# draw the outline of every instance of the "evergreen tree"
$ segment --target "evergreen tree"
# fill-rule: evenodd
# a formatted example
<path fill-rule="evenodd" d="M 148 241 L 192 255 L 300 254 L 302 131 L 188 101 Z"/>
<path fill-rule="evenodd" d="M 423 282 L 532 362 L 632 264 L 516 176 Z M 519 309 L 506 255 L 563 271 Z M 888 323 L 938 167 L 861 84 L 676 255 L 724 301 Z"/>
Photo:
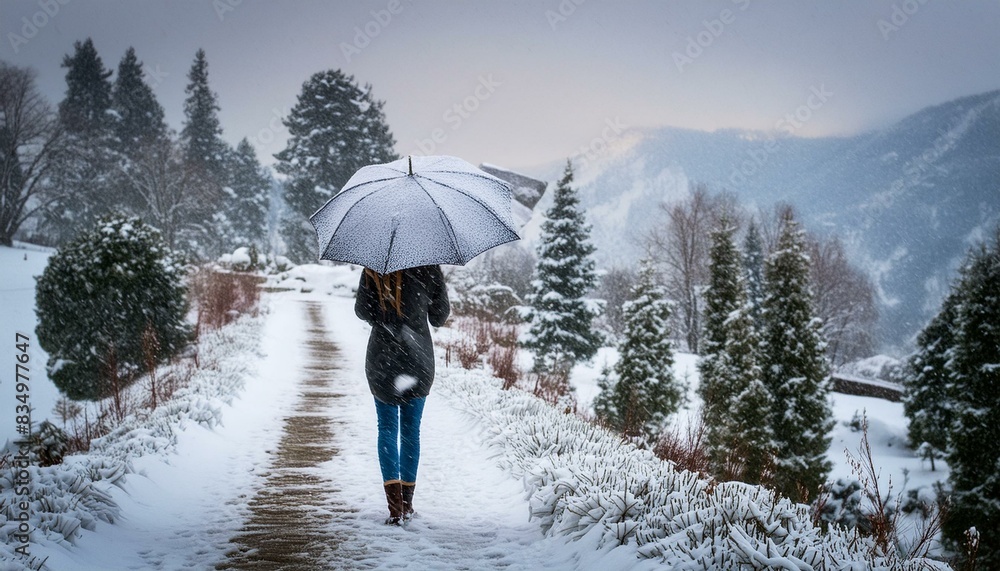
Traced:
<path fill-rule="evenodd" d="M 231 158 L 230 172 L 231 178 L 227 191 L 224 213 L 226 220 L 223 225 L 229 228 L 232 233 L 228 237 L 227 251 L 242 246 L 254 246 L 258 251 L 266 250 L 268 234 L 268 215 L 271 180 L 259 163 L 252 146 L 245 137 L 240 142 Z"/>
<path fill-rule="evenodd" d="M 59 122 L 65 133 L 62 144 L 54 154 L 52 180 L 56 198 L 46 211 L 44 225 L 55 243 L 62 243 L 70 239 L 83 227 L 89 227 L 121 197 L 113 196 L 110 180 L 114 167 L 111 136 L 112 119 L 109 113 L 111 102 L 111 71 L 105 68 L 90 38 L 74 44 L 74 54 L 65 56 L 62 65 L 67 71 L 66 77 L 67 87 L 65 99 L 58 106 Z"/>
<path fill-rule="evenodd" d="M 763 323 L 761 316 L 761 306 L 763 302 L 764 294 L 763 285 L 764 281 L 763 276 L 764 256 L 762 239 L 756 223 L 752 218 L 748 226 L 743 248 L 743 263 L 746 274 L 746 282 L 747 298 L 749 303 L 754 324 L 758 331 L 762 329 Z"/>
<path fill-rule="evenodd" d="M 67 89 L 65 98 L 58 106 L 60 119 L 65 129 L 71 134 L 92 136 L 107 131 L 109 127 L 107 111 L 111 108 L 111 84 L 109 79 L 112 74 L 111 70 L 105 68 L 91 39 L 89 38 L 83 42 L 74 42 L 74 56 L 65 55 L 62 66 L 68 70 L 66 75 Z"/>
<path fill-rule="evenodd" d="M 224 189 L 229 177 L 227 170 L 231 149 L 221 138 L 222 130 L 217 114 L 220 109 L 216 95 L 210 88 L 208 82 L 208 65 L 204 50 L 199 49 L 188 75 L 187 96 L 184 107 L 185 120 L 181 135 L 186 170 L 189 174 L 189 184 L 196 199 L 190 202 L 191 207 L 184 214 L 185 221 L 184 230 L 178 243 L 183 250 L 195 257 L 202 258 L 211 258 L 223 253 L 226 236 L 232 235 L 233 231 L 226 225 L 227 219 L 220 215 L 226 196 Z"/>
<path fill-rule="evenodd" d="M 762 337 L 762 378 L 773 399 L 771 423 L 775 439 L 775 463 L 774 486 L 780 493 L 796 501 L 806 501 L 819 489 L 831 467 L 825 456 L 830 442 L 829 431 L 833 428 L 832 413 L 828 400 L 830 387 L 819 320 L 814 317 L 809 276 L 809 259 L 805 252 L 805 236 L 789 211 L 783 214 L 780 234 L 775 251 L 768 256 L 764 267 L 765 295 L 762 307 L 765 325 Z"/>
<path fill-rule="evenodd" d="M 535 269 L 532 290 L 527 299 L 528 307 L 526 316 L 530 323 L 529 329 L 522 339 L 522 344 L 534 352 L 534 368 L 536 372 L 566 374 L 576 362 L 588 360 L 595 354 L 602 341 L 600 334 L 592 328 L 592 320 L 599 315 L 599 309 L 583 298 L 596 284 L 595 264 L 591 256 L 595 250 L 589 239 L 590 226 L 586 224 L 584 214 L 578 207 L 579 200 L 571 184 L 573 180 L 573 167 L 568 160 L 564 175 L 555 188 L 553 205 L 545 214 L 546 219 L 541 228 L 541 238 L 537 250 L 538 262 Z"/>
<path fill-rule="evenodd" d="M 640 270 L 639 280 L 633 291 L 633 299 L 623 304 L 623 311 L 625 324 L 623 341 L 619 347 L 620 357 L 614 367 L 614 382 L 603 381 L 602 391 L 594 407 L 606 422 L 627 436 L 642 437 L 652 441 L 659 433 L 669 416 L 677 411 L 684 399 L 684 388 L 673 375 L 673 351 L 670 339 L 669 321 L 671 316 L 671 306 L 665 295 L 662 287 L 655 283 L 655 272 L 651 261 L 645 259 Z"/>
<path fill-rule="evenodd" d="M 972 526 L 980 532 L 978 562 L 984 569 L 1000 567 L 1000 506 L 1000 380 L 1000 226 L 994 232 L 992 245 L 983 244 L 973 250 L 958 286 L 957 327 L 955 333 L 953 357 L 950 363 L 956 384 L 954 395 L 955 408 L 948 454 L 952 501 L 943 529 L 946 539 L 955 547 L 963 543 L 963 533 Z"/>
<path fill-rule="evenodd" d="M 954 375 L 949 363 L 953 356 L 959 299 L 953 290 L 945 299 L 939 312 L 917 337 L 917 350 L 908 361 L 904 375 L 906 390 L 904 401 L 904 411 L 909 420 L 908 432 L 911 445 L 933 462 L 947 449 L 949 435 L 954 417 Z"/>
<path fill-rule="evenodd" d="M 307 218 L 335 195 L 358 169 L 369 164 L 390 162 L 398 157 L 393 149 L 395 141 L 386 122 L 383 110 L 384 102 L 374 99 L 370 85 L 360 89 L 352 77 L 338 70 L 327 70 L 313 75 L 304 83 L 297 102 L 284 122 L 290 133 L 286 148 L 274 156 L 278 159 L 277 171 L 288 176 L 284 197 L 287 209 L 282 221 L 281 232 L 290 258 L 300 262 L 317 259 L 315 232 Z"/>
<path fill-rule="evenodd" d="M 185 120 L 181 135 L 185 150 L 185 158 L 188 163 L 201 171 L 208 180 L 217 183 L 225 180 L 225 167 L 228 151 L 228 147 L 221 137 L 222 129 L 217 114 L 220 109 L 217 96 L 210 88 L 208 82 L 208 64 L 204 50 L 199 49 L 188 75 L 189 82 L 185 91 L 187 95 L 184 106 Z"/>
<path fill-rule="evenodd" d="M 703 416 L 709 457 L 717 476 L 726 479 L 740 479 L 752 483 L 760 483 L 770 462 L 772 441 L 769 419 L 771 407 L 770 396 L 762 381 L 757 352 L 758 339 L 747 298 L 743 267 L 734 240 L 735 227 L 727 216 L 723 215 L 711 236 L 708 289 L 705 293 L 705 326 L 702 346 L 704 353 L 699 363 L 700 379 L 699 391 L 704 401 Z"/>
<path fill-rule="evenodd" d="M 138 219 L 112 215 L 104 218 L 53 255 L 37 284 L 38 340 L 49 355 L 48 368 L 50 378 L 62 392 L 72 399 L 98 399 L 126 386 L 143 369 L 146 355 L 142 342 L 144 332 L 153 331 L 160 347 L 159 361 L 171 357 L 188 340 L 189 328 L 186 322 L 185 268 L 164 245 L 157 232 Z"/>
<path fill-rule="evenodd" d="M 115 142 L 118 151 L 129 157 L 150 142 L 164 139 L 167 134 L 167 127 L 164 120 L 164 110 L 157 100 L 153 91 L 145 82 L 143 76 L 142 63 L 138 61 L 134 48 L 129 47 L 119 64 L 118 71 L 112 90 L 111 108 L 116 112 L 115 131 Z"/>

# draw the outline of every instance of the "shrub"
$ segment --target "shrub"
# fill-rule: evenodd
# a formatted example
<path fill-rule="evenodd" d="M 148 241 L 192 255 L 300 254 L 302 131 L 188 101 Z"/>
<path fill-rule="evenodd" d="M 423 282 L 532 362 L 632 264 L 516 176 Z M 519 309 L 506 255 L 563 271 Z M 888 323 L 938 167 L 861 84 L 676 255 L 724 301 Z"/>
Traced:
<path fill-rule="evenodd" d="M 143 333 L 148 328 L 155 332 L 160 348 L 159 361 L 167 358 L 183 347 L 189 337 L 189 330 L 184 321 L 186 310 L 183 266 L 172 251 L 166 247 L 158 232 L 138 219 L 112 215 L 101 219 L 95 227 L 85 232 L 52 256 L 37 285 L 38 340 L 49 355 L 48 374 L 55 385 L 70 398 L 94 400 L 119 391 L 133 381 L 144 368 Z"/>

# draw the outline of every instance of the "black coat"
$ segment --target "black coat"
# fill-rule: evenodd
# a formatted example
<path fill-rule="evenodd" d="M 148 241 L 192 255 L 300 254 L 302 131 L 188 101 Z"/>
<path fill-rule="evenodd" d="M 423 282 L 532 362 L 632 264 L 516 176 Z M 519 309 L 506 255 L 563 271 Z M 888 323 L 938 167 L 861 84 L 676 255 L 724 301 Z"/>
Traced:
<path fill-rule="evenodd" d="M 433 382 L 435 365 L 432 340 L 428 323 L 436 327 L 443 325 L 451 312 L 443 274 L 439 266 L 424 266 L 402 270 L 402 318 L 388 302 L 384 312 L 373 282 L 363 271 L 357 292 L 355 310 L 358 317 L 372 325 L 366 356 L 366 376 L 372 393 L 376 399 L 387 404 L 402 404 L 413 398 L 427 397 Z"/>

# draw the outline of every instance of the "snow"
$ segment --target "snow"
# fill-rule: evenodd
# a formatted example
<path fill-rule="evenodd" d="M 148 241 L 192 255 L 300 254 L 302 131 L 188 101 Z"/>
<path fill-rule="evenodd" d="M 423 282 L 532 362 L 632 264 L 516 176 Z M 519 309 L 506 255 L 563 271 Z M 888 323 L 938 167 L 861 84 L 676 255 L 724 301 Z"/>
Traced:
<path fill-rule="evenodd" d="M 29 336 L 30 400 L 33 410 L 33 419 L 38 422 L 52 415 L 52 411 L 59 396 L 58 390 L 48 379 L 45 373 L 45 367 L 48 356 L 40 346 L 35 335 L 36 319 L 34 312 L 35 304 L 35 277 L 41 275 L 53 250 L 16 244 L 14 248 L 0 246 L 0 266 L 3 270 L 3 281 L 0 285 L 0 321 L 3 325 L 5 338 L 0 356 L 5 367 L 13 367 L 15 360 L 15 334 L 19 332 Z M 7 440 L 16 438 L 16 425 L 6 411 L 0 426 L 0 445 Z M 0 382 L 0 406 L 9 407 L 14 403 L 15 387 L 12 382 Z"/>
<path fill-rule="evenodd" d="M 30 549 L 52 569 L 212 569 L 238 548 L 232 541 L 246 524 L 255 495 L 267 484 L 286 418 L 294 413 L 311 375 L 308 306 L 318 307 L 327 338 L 336 344 L 328 400 L 315 414 L 332 421 L 332 459 L 302 470 L 325 482 L 326 497 L 314 499 L 313 516 L 328 518 L 324 530 L 337 540 L 320 568 L 377 568 L 650 569 L 661 566 L 658 556 L 675 557 L 680 549 L 713 550 L 723 545 L 697 530 L 699 518 L 714 514 L 767 526 L 778 525 L 769 513 L 795 519 L 800 511 L 786 503 L 771 504 L 766 494 L 741 484 L 721 486 L 698 504 L 687 495 L 665 495 L 665 503 L 642 503 L 671 489 L 703 489 L 704 484 L 669 469 L 646 453 L 631 453 L 615 438 L 542 404 L 521 391 L 499 391 L 499 382 L 480 370 L 467 371 L 439 364 L 438 378 L 424 409 L 420 471 L 414 503 L 418 515 L 403 528 L 385 527 L 386 510 L 376 452 L 376 415 L 363 371 L 368 327 L 353 315 L 353 290 L 361 275 L 357 266 L 307 265 L 271 277 L 264 318 L 238 326 L 263 328 L 258 335 L 242 334 L 224 359 L 237 364 L 241 382 L 226 384 L 233 396 L 205 396 L 204 404 L 217 422 L 178 421 L 171 444 L 135 452 L 130 461 L 133 471 L 116 485 L 98 482 L 120 510 L 114 524 L 101 520 L 78 532 L 72 544 L 41 537 Z M 856 410 L 867 409 L 876 458 L 895 484 L 902 468 L 909 469 L 910 487 L 946 477 L 947 471 L 933 473 L 901 445 L 906 434 L 901 405 L 869 398 L 835 395 L 834 412 L 839 421 L 850 420 Z M 788 566 L 813 541 L 805 521 L 792 526 L 788 541 L 772 538 L 761 544 L 758 534 L 730 525 L 728 540 L 742 556 L 761 565 Z M 574 368 L 571 378 L 582 406 L 590 405 L 602 366 L 612 366 L 618 353 L 606 347 L 589 363 Z M 675 374 L 689 383 L 688 404 L 678 421 L 698 410 L 696 356 L 676 354 Z M 850 476 L 841 450 L 857 446 L 858 435 L 838 421 L 830 454 L 836 476 Z M 3 303 L 4 313 L 27 307 L 19 322 L 33 330 L 30 299 L 21 291 L 18 304 Z M 45 263 L 33 261 L 8 282 L 31 287 L 30 275 Z M 0 249 L 4 268 L 15 268 L 23 250 Z M 629 480 L 619 492 L 600 487 L 623 476 Z M 137 425 L 128 441 L 153 436 Z M 832 536 L 824 545 L 847 544 L 850 536 Z M 657 536 L 656 526 L 669 526 L 682 532 Z M 455 334 L 443 328 L 434 334 L 443 339 Z M 600 453 L 601 447 L 614 447 L 614 457 Z M 643 496 L 642 487 L 650 484 L 653 496 Z M 633 476 L 650 474 L 647 484 Z"/>

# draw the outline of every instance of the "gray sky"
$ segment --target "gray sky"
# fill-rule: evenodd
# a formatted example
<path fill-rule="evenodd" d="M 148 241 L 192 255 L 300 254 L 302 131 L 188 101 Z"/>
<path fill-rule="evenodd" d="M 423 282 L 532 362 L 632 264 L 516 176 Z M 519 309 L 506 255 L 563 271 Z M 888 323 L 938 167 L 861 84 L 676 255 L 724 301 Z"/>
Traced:
<path fill-rule="evenodd" d="M 55 105 L 66 90 L 61 60 L 75 42 L 91 36 L 106 66 L 114 69 L 130 44 L 144 63 L 172 128 L 180 129 L 187 70 L 198 47 L 206 49 L 211 86 L 219 95 L 224 136 L 233 143 L 246 136 L 254 142 L 263 163 L 270 164 L 287 135 L 279 120 L 295 102 L 303 82 L 314 72 L 337 67 L 372 85 L 375 96 L 386 101 L 386 114 L 400 153 L 455 154 L 475 163 L 484 161 L 514 168 L 527 167 L 575 155 L 599 137 L 617 138 L 622 127 L 637 128 L 667 125 L 708 130 L 723 128 L 777 129 L 803 136 L 848 134 L 883 126 L 921 108 L 961 96 L 1000 88 L 1000 1 L 898 0 L 894 1 L 841 0 L 828 2 L 740 0 L 661 2 L 574 0 L 471 2 L 427 0 L 377 0 L 370 2 L 225 0 L 181 1 L 0 0 L 0 59 L 37 69 L 40 87 Z"/>

